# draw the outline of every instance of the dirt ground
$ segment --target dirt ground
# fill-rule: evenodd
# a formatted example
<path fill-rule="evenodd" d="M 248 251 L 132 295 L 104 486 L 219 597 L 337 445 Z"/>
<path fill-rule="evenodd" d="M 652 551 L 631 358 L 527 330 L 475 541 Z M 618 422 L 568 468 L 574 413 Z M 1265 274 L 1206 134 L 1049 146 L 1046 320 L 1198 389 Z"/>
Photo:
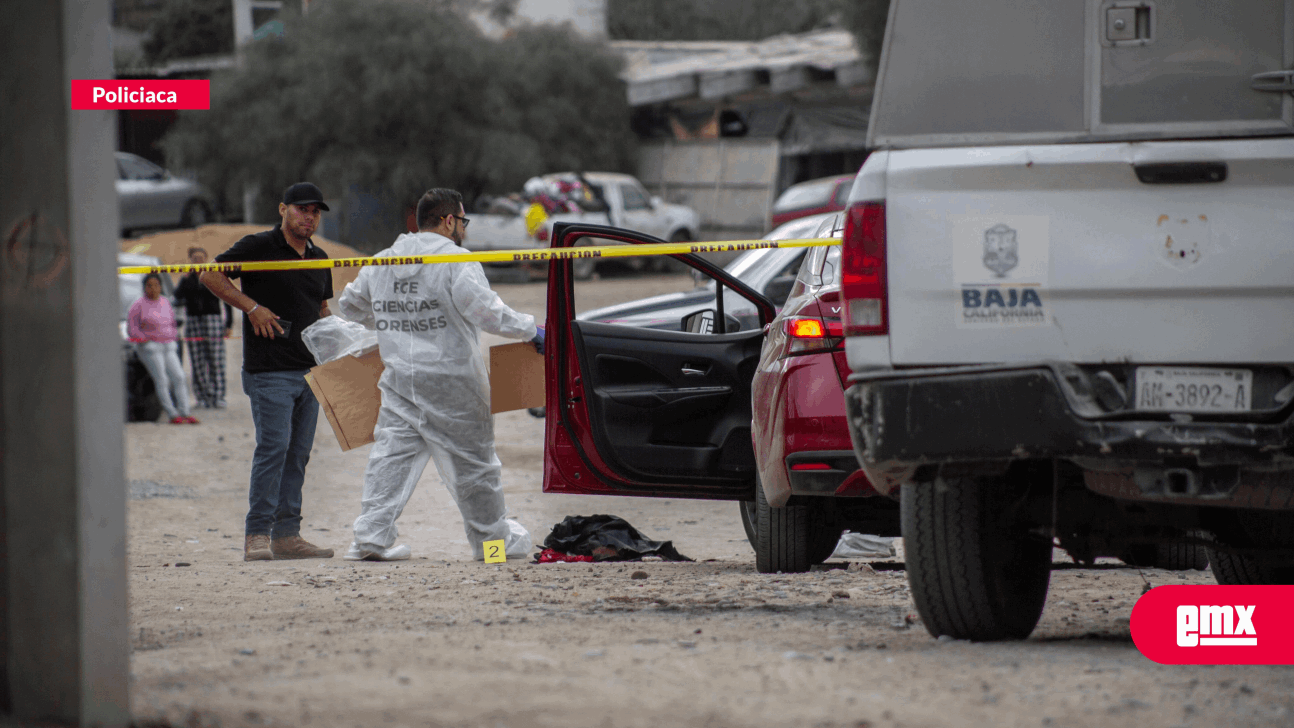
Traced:
<path fill-rule="evenodd" d="M 733 503 L 541 494 L 542 422 L 521 411 L 497 416 L 496 437 L 509 509 L 540 542 L 563 516 L 613 513 L 698 561 L 689 563 L 535 565 L 518 560 L 492 565 L 471 561 L 456 508 L 430 466 L 402 519 L 400 540 L 413 548 L 412 560 L 391 565 L 342 561 L 357 510 L 368 446 L 343 453 L 322 416 L 307 477 L 302 534 L 337 551 L 335 559 L 243 563 L 241 551 L 253 430 L 247 401 L 239 386 L 240 347 L 230 348 L 230 409 L 194 411 L 202 425 L 127 424 L 132 709 L 136 719 L 182 726 L 468 726 L 480 728 L 690 726 L 1107 726 L 1284 726 L 1294 724 L 1293 671 L 1288 667 L 1160 666 L 1141 657 L 1128 636 L 1128 614 L 1146 584 L 1213 583 L 1210 573 L 1131 569 L 1113 561 L 1082 570 L 1058 558 L 1043 619 L 1029 641 L 984 645 L 931 638 L 917 619 L 900 561 L 828 564 L 807 574 L 759 575 Z M 630 300 L 688 284 L 686 276 L 605 279 L 580 285 L 585 306 Z M 509 305 L 542 316 L 544 285 L 496 285 Z"/>

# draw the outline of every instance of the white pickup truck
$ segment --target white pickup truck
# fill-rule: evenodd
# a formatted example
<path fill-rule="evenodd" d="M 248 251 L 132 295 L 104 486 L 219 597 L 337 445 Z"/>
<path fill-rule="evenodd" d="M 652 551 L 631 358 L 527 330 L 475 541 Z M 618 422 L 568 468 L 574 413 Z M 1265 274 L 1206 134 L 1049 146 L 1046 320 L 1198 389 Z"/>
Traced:
<path fill-rule="evenodd" d="M 659 198 L 648 195 L 642 184 L 631 175 L 603 172 L 589 172 L 581 175 L 605 204 L 605 211 L 583 211 L 551 215 L 532 235 L 528 233 L 524 214 L 492 214 L 474 213 L 463 246 L 472 251 L 508 250 L 547 247 L 552 225 L 557 222 L 578 222 L 610 225 L 648 234 L 668 242 L 697 241 L 700 229 L 700 216 L 689 207 L 664 202 Z M 587 279 L 593 274 L 598 261 L 593 258 L 582 258 L 573 262 L 573 275 L 578 279 Z M 639 269 L 647 265 L 667 263 L 670 259 L 660 256 L 651 258 L 618 258 L 617 261 Z M 546 271 L 547 264 L 518 263 L 497 265 L 517 265 L 528 272 L 536 265 L 535 272 Z M 568 173 L 547 177 L 569 177 Z"/>
<path fill-rule="evenodd" d="M 1045 603 L 1054 545 L 1086 564 L 1103 555 L 1162 564 L 1203 546 L 1216 579 L 1223 584 L 1294 584 L 1294 95 L 1294 6 L 1286 0 L 1082 0 L 1067 2 L 892 0 L 868 134 L 875 151 L 862 166 L 850 195 L 842 251 L 848 361 L 853 372 L 846 404 L 859 463 L 879 491 L 900 495 L 907 572 L 921 617 L 932 634 L 980 640 L 1025 638 L 1035 626 Z"/>

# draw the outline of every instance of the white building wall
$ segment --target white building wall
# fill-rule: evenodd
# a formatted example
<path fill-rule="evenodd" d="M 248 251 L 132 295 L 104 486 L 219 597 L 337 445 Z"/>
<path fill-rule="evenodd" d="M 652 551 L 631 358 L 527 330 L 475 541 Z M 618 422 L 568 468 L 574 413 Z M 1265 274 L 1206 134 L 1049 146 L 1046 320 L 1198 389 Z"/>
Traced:
<path fill-rule="evenodd" d="M 606 0 L 519 0 L 513 17 L 506 26 L 502 26 L 490 19 L 484 10 L 473 14 L 483 31 L 492 36 L 502 35 L 507 29 L 524 23 L 557 24 L 569 23 L 579 34 L 593 38 L 605 38 L 607 34 L 606 9 Z"/>

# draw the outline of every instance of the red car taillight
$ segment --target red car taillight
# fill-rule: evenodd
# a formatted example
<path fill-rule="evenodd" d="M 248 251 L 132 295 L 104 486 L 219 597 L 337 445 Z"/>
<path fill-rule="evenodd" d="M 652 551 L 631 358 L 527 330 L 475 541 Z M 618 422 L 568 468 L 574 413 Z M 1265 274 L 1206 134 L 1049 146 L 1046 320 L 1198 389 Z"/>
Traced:
<path fill-rule="evenodd" d="M 844 335 L 880 335 L 888 333 L 888 305 L 886 289 L 886 230 L 884 202 L 860 202 L 850 207 L 846 215 L 841 254 L 841 290 L 846 302 L 844 309 Z"/>
<path fill-rule="evenodd" d="M 817 318 L 789 318 L 784 320 L 784 330 L 789 339 L 788 353 L 795 354 L 833 349 L 841 344 L 843 335 L 842 325 L 836 321 L 825 321 Z"/>
<path fill-rule="evenodd" d="M 549 237 L 549 232 L 547 227 L 541 226 L 535 231 L 535 236 L 538 241 L 543 242 L 547 241 Z"/>

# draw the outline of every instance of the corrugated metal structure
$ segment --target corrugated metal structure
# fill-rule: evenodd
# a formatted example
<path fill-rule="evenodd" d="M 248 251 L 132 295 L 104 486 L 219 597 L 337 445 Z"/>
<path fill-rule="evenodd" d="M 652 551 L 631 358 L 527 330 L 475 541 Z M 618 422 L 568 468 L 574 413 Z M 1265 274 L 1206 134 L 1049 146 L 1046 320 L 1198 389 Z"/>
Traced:
<path fill-rule="evenodd" d="M 614 41 L 610 45 L 626 57 L 627 65 L 622 77 L 626 82 L 629 103 L 634 106 L 696 98 L 715 101 L 758 90 L 775 95 L 805 89 L 813 85 L 825 83 L 844 89 L 873 83 L 872 72 L 855 46 L 852 34 L 842 30 L 824 30 L 795 35 L 782 35 L 755 42 L 719 41 L 678 42 Z"/>
<path fill-rule="evenodd" d="M 858 50 L 850 32 L 832 29 L 774 37 L 758 42 L 710 41 L 614 41 L 610 45 L 627 58 L 622 76 L 630 105 L 634 107 L 634 128 L 643 141 L 639 177 L 658 196 L 695 207 L 709 230 L 742 234 L 765 230 L 771 205 L 777 194 L 794 182 L 857 170 L 866 155 L 867 120 L 874 77 L 872 67 Z"/>

